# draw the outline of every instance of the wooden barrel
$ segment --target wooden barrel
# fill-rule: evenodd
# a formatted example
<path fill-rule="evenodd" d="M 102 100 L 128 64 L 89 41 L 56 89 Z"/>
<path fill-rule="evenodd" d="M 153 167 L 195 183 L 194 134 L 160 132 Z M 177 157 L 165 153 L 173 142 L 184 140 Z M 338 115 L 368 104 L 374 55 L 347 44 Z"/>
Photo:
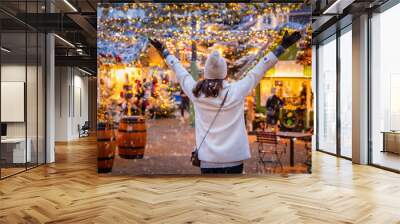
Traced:
<path fill-rule="evenodd" d="M 97 159 L 98 163 L 98 173 L 104 173 L 111 172 L 114 160 L 115 150 L 116 146 L 115 141 L 115 137 L 113 127 L 107 123 L 103 122 L 98 122 L 97 127 L 97 143 L 98 155 Z"/>
<path fill-rule="evenodd" d="M 117 139 L 119 156 L 125 159 L 139 159 L 143 158 L 146 143 L 146 139 L 147 135 L 146 130 L 145 119 L 140 116 L 129 116 L 121 119 L 119 125 L 118 135 Z"/>

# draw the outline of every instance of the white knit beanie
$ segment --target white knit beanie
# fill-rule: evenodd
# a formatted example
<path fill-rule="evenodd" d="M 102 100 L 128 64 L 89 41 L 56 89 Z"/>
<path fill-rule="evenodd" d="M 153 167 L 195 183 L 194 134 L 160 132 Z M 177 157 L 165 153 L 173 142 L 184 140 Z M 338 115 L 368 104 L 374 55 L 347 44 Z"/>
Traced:
<path fill-rule="evenodd" d="M 207 79 L 223 79 L 226 77 L 227 73 L 227 64 L 225 60 L 220 54 L 218 51 L 213 51 L 208 57 L 205 64 L 204 71 L 204 78 Z"/>

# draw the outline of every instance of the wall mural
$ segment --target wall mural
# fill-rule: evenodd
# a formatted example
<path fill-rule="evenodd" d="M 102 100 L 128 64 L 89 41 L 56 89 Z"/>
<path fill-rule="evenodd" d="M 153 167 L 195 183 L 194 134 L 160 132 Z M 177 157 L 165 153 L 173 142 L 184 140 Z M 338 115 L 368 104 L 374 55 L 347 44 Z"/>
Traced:
<path fill-rule="evenodd" d="M 196 174 L 227 173 L 263 174 L 274 173 L 311 173 L 311 137 L 313 133 L 313 96 L 311 88 L 311 6 L 304 4 L 253 3 L 205 3 L 183 4 L 157 3 L 105 3 L 98 6 L 98 88 L 97 117 L 98 173 L 139 175 L 158 174 Z M 192 150 L 199 148 L 197 155 L 201 161 L 200 167 L 192 165 Z"/>

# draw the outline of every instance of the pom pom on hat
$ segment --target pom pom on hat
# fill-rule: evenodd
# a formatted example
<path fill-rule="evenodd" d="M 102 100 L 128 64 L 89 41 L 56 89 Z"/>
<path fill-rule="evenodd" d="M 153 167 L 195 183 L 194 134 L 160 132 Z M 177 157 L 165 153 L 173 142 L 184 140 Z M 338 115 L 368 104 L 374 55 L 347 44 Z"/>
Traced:
<path fill-rule="evenodd" d="M 223 79 L 226 77 L 227 73 L 227 64 L 225 60 L 220 54 L 218 51 L 213 51 L 208 57 L 205 64 L 204 71 L 204 75 L 206 79 Z"/>

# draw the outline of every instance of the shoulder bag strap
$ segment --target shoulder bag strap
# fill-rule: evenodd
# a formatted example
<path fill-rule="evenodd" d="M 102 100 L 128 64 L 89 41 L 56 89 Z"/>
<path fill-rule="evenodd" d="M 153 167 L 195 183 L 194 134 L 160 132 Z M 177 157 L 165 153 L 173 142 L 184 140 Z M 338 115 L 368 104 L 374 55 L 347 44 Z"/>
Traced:
<path fill-rule="evenodd" d="M 196 148 L 196 151 L 198 151 L 202 145 L 210 130 L 219 114 L 222 109 L 223 105 L 224 106 L 227 96 L 229 92 L 229 89 L 228 89 L 222 101 L 218 110 L 211 123 L 210 124 L 210 125 L 203 138 L 199 146 L 199 147 Z"/>

